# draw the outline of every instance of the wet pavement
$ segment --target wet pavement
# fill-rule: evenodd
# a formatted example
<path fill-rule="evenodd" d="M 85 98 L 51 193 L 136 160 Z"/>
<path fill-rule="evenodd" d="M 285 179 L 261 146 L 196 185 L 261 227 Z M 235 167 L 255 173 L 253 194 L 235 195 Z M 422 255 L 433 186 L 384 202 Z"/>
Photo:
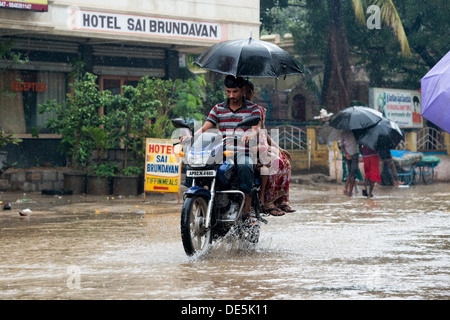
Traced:
<path fill-rule="evenodd" d="M 269 224 L 263 226 L 259 244 L 250 248 L 238 243 L 217 242 L 208 256 L 200 258 L 187 258 L 182 247 L 179 229 L 179 214 L 181 206 L 174 195 L 149 195 L 142 197 L 45 196 L 38 194 L 0 193 L 1 206 L 10 201 L 12 209 L 0 211 L 0 299 L 172 299 L 183 300 L 228 299 L 288 300 L 293 299 L 450 299 L 450 221 L 450 184 L 419 185 L 408 188 L 377 187 L 371 200 L 358 196 L 349 199 L 342 194 L 342 184 L 320 184 L 291 184 L 291 203 L 297 212 L 280 217 L 268 217 Z M 23 218 L 18 212 L 26 208 L 32 212 Z"/>

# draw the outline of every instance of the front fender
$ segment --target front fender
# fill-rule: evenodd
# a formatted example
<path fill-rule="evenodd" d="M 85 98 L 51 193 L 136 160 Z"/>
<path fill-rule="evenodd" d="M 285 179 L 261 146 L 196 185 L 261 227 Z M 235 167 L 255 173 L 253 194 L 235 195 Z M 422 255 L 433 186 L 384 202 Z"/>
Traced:
<path fill-rule="evenodd" d="M 211 199 L 211 195 L 210 191 L 203 187 L 197 186 L 193 186 L 186 190 L 185 194 L 184 192 L 184 197 L 191 197 L 196 195 L 203 196 L 209 200 Z"/>

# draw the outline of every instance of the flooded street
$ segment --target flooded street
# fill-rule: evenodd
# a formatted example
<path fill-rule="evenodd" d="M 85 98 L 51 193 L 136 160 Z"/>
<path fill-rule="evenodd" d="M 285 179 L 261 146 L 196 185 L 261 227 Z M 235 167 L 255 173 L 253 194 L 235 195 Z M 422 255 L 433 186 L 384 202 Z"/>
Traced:
<path fill-rule="evenodd" d="M 333 184 L 311 186 L 291 184 L 291 203 L 297 212 L 280 217 L 268 217 L 269 223 L 262 227 L 260 242 L 253 248 L 243 248 L 236 244 L 216 243 L 208 256 L 200 259 L 189 259 L 185 254 L 180 240 L 179 223 L 180 204 L 174 199 L 157 201 L 160 196 L 148 195 L 145 203 L 142 198 L 77 200 L 76 196 L 49 197 L 46 204 L 29 194 L 27 201 L 16 202 L 3 193 L 0 200 L 12 203 L 12 211 L 0 210 L 0 299 L 263 299 L 450 299 L 450 184 L 434 184 L 406 188 L 376 187 L 372 201 L 361 197 L 348 198 L 342 195 L 342 186 Z M 18 209 L 30 208 L 33 212 L 27 217 L 19 217 Z"/>

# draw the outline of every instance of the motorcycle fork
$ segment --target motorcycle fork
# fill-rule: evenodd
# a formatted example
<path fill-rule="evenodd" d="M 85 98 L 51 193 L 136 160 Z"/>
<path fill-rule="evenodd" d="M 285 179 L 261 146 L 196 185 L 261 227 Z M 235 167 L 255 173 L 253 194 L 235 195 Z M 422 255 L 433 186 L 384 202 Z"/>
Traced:
<path fill-rule="evenodd" d="M 211 219 L 212 211 L 214 203 L 215 195 L 215 188 L 216 178 L 213 178 L 213 179 L 211 183 L 210 194 L 211 192 L 211 197 L 208 203 L 207 212 L 206 216 L 205 227 L 207 230 L 210 229 L 211 225 Z"/>

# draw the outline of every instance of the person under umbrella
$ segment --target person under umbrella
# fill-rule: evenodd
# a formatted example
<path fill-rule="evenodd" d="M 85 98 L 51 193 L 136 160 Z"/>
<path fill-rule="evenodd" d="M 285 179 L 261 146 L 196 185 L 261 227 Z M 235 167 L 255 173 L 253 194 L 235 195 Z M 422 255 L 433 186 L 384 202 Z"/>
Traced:
<path fill-rule="evenodd" d="M 351 130 L 343 130 L 341 133 L 340 145 L 345 157 L 348 171 L 348 175 L 345 184 L 344 190 L 344 194 L 350 197 L 352 196 L 352 191 L 355 186 L 358 172 L 358 168 L 359 156 L 357 143 L 353 133 Z"/>
<path fill-rule="evenodd" d="M 329 124 L 332 127 L 343 130 L 355 130 L 368 128 L 373 126 L 380 122 L 383 117 L 381 113 L 372 108 L 360 106 L 353 106 L 344 109 L 340 111 L 330 119 Z"/>
<path fill-rule="evenodd" d="M 380 161 L 378 152 L 364 145 L 360 145 L 361 152 L 363 157 L 365 179 L 364 180 L 364 188 L 362 191 L 362 195 L 372 199 L 373 193 L 375 183 L 381 182 L 380 172 L 379 167 Z"/>
<path fill-rule="evenodd" d="M 405 183 L 399 180 L 397 171 L 389 148 L 384 148 L 379 151 L 380 163 L 379 171 L 383 173 L 384 167 L 387 167 L 390 171 L 392 175 L 392 184 L 395 186 L 403 185 Z"/>
<path fill-rule="evenodd" d="M 318 135 L 320 143 L 326 143 L 339 140 L 339 136 L 342 130 L 336 129 L 330 126 L 329 122 L 325 122 L 322 126 L 318 131 Z"/>
<path fill-rule="evenodd" d="M 243 87 L 245 86 L 245 82 L 244 78 L 255 77 L 276 78 L 293 74 L 301 74 L 302 72 L 292 57 L 285 51 L 274 44 L 267 42 L 254 39 L 251 37 L 247 39 L 237 40 L 231 40 L 217 43 L 206 50 L 193 62 L 204 69 L 227 75 L 225 82 L 229 79 L 234 79 L 234 81 L 242 82 L 235 91 L 239 91 L 244 105 L 250 103 L 253 107 L 251 113 L 254 114 L 257 107 L 258 113 L 261 117 L 261 111 L 259 106 L 245 100 Z M 219 118 L 224 116 L 222 108 L 218 114 L 214 112 L 215 107 L 211 111 L 202 130 L 206 130 L 211 127 L 218 124 L 220 130 L 224 130 L 229 127 L 231 122 L 224 121 L 220 122 Z M 250 197 L 245 191 L 246 197 L 246 201 L 244 209 L 246 215 L 250 207 L 249 203 Z M 232 100 L 227 89 L 228 101 L 231 106 L 238 103 Z M 235 110 L 231 109 L 233 116 L 239 108 Z M 241 180 L 246 178 L 239 175 Z M 225 110 L 228 112 L 230 108 Z"/>
<path fill-rule="evenodd" d="M 375 151 L 379 151 L 380 165 L 379 172 L 383 172 L 385 164 L 392 174 L 393 178 L 393 184 L 397 186 L 403 184 L 403 182 L 399 181 L 397 171 L 390 152 L 390 149 L 395 149 L 404 136 L 402 131 L 396 123 L 386 118 L 382 118 L 377 124 L 368 128 L 353 131 L 358 144 L 363 145 Z"/>
<path fill-rule="evenodd" d="M 353 130 L 356 139 L 359 144 L 367 146 L 373 150 L 378 151 L 385 149 L 395 149 L 400 142 L 405 137 L 402 131 L 396 123 L 386 118 L 382 118 L 377 124 L 368 128 L 357 130 Z"/>
<path fill-rule="evenodd" d="M 319 113 L 319 116 L 315 116 L 314 119 L 322 122 L 322 126 L 319 130 L 318 132 L 319 142 L 322 143 L 326 142 L 327 143 L 331 141 L 335 141 L 339 140 L 338 138 L 340 131 L 340 130 L 334 128 L 329 125 L 329 121 L 333 113 L 328 113 L 327 110 L 322 108 Z"/>

